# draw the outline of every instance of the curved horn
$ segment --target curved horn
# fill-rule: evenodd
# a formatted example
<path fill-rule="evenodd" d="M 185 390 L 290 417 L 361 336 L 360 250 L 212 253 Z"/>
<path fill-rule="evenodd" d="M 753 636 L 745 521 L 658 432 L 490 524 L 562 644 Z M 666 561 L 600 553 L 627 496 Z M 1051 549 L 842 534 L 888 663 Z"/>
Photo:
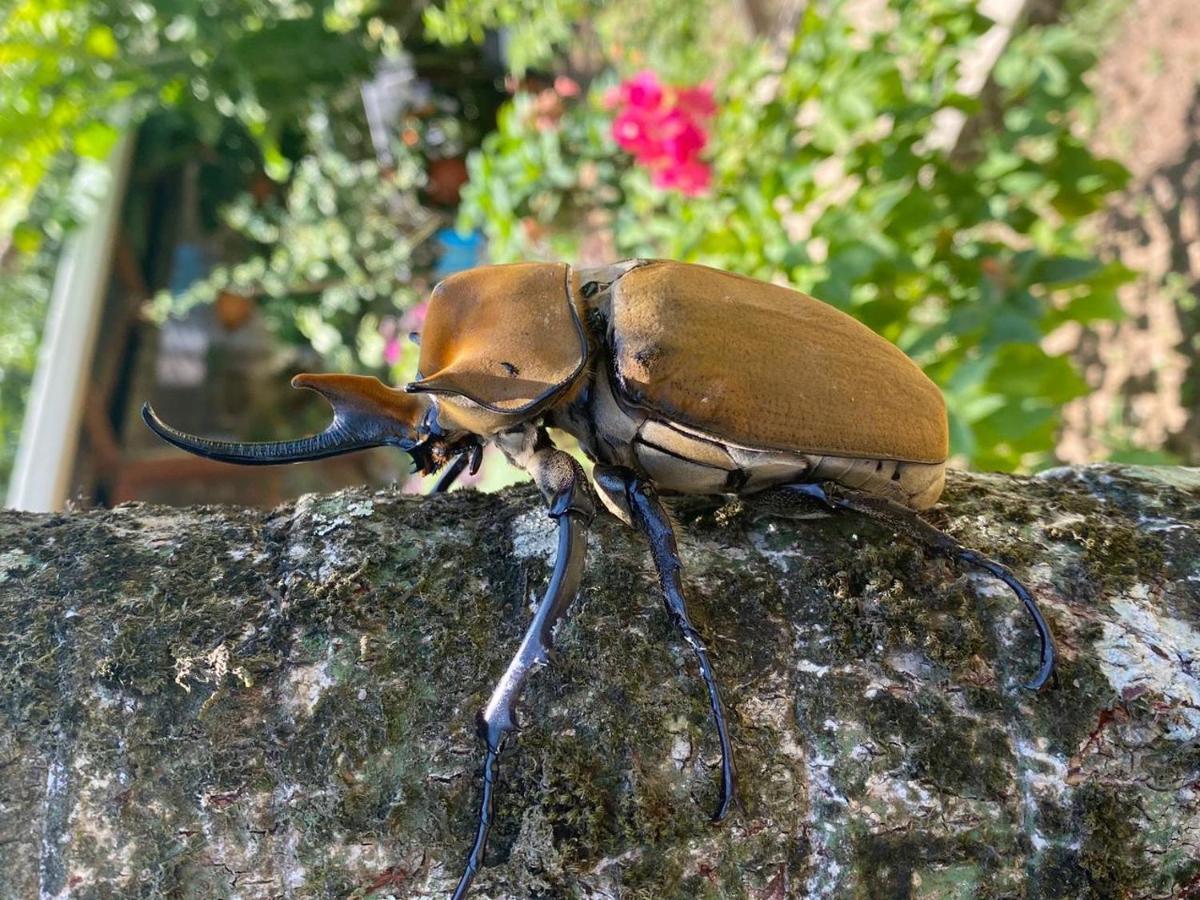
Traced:
<path fill-rule="evenodd" d="M 188 452 L 215 460 L 246 465 L 267 465 L 315 460 L 381 445 L 396 445 L 408 451 L 417 443 L 417 427 L 426 405 L 413 402 L 414 398 L 387 387 L 374 378 L 344 375 L 298 375 L 292 382 L 294 386 L 310 388 L 325 396 L 334 407 L 334 419 L 321 433 L 294 440 L 263 442 L 235 442 L 210 439 L 182 432 L 163 422 L 147 402 L 142 408 L 142 416 L 148 427 L 164 440 Z"/>
<path fill-rule="evenodd" d="M 382 442 L 357 440 L 338 424 L 337 419 L 323 432 L 296 440 L 268 442 L 234 442 L 208 439 L 182 432 L 168 425 L 159 418 L 147 402 L 142 408 L 142 419 L 158 436 L 177 447 L 197 455 L 221 461 L 250 465 L 264 465 L 313 460 L 378 445 Z"/>

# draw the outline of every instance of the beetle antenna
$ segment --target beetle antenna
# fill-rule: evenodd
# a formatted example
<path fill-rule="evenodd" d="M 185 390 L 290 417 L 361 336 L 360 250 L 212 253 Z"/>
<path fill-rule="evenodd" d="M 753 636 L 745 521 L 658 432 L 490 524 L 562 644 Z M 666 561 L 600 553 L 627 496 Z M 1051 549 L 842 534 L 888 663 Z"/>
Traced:
<path fill-rule="evenodd" d="M 899 530 L 911 539 L 935 552 L 986 571 L 1006 584 L 1021 601 L 1033 621 L 1040 640 L 1040 656 L 1038 673 L 1023 686 L 1035 692 L 1046 685 L 1054 671 L 1056 654 L 1053 636 L 1030 591 L 1008 568 L 976 551 L 965 547 L 952 537 L 926 522 L 914 511 L 886 498 L 877 497 L 827 484 L 794 484 L 783 488 L 792 496 L 802 494 L 829 508 L 849 510 L 860 513 Z"/>

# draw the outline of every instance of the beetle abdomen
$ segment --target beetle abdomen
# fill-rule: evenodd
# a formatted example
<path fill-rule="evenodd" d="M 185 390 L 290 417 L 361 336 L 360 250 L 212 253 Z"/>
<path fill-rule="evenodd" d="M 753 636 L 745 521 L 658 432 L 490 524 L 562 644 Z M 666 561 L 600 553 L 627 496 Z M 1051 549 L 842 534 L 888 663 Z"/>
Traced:
<path fill-rule="evenodd" d="M 702 433 L 741 447 L 875 461 L 884 460 L 937 465 L 949 454 L 945 404 L 938 388 L 897 348 L 846 314 L 796 291 L 701 266 L 655 260 L 630 270 L 612 285 L 609 315 L 617 388 L 624 400 Z"/>
<path fill-rule="evenodd" d="M 693 434 L 678 425 L 646 419 L 638 429 L 631 446 L 637 463 L 663 490 L 685 493 L 751 493 L 781 484 L 832 481 L 849 488 L 892 500 L 913 509 L 927 509 L 937 502 L 944 486 L 945 464 L 862 459 L 766 450 L 755 450 L 731 446 Z"/>
<path fill-rule="evenodd" d="M 889 499 L 915 510 L 923 510 L 932 507 L 941 495 L 945 480 L 945 463 L 917 463 L 892 460 L 871 460 L 824 456 L 811 456 L 812 467 L 806 481 L 833 481 L 846 487 Z"/>
<path fill-rule="evenodd" d="M 739 447 L 673 422 L 662 420 L 645 410 L 623 404 L 613 391 L 606 363 L 597 367 L 591 390 L 575 404 L 552 415 L 550 423 L 575 435 L 588 456 L 601 463 L 631 467 L 647 475 L 662 492 L 690 494 L 750 493 L 788 483 L 831 481 L 895 501 L 916 510 L 930 507 L 939 499 L 944 480 L 944 465 L 861 459 Z"/>

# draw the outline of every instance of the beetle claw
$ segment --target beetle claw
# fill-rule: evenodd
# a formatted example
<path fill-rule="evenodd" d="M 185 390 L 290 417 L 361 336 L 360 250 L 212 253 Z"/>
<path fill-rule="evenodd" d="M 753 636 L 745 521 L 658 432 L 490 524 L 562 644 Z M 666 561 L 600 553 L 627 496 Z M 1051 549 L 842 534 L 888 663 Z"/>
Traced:
<path fill-rule="evenodd" d="M 468 456 L 464 453 L 456 457 L 444 471 L 430 491 L 431 494 L 435 494 L 448 492 L 468 464 Z"/>
<path fill-rule="evenodd" d="M 1006 567 L 972 550 L 966 549 L 960 546 L 957 555 L 959 559 L 988 572 L 1004 582 L 1022 602 L 1035 624 L 1040 640 L 1040 651 L 1039 670 L 1032 680 L 1023 684 L 1024 688 L 1033 691 L 1038 691 L 1046 685 L 1054 673 L 1055 659 L 1055 650 L 1051 632 L 1030 592 Z"/>
<path fill-rule="evenodd" d="M 497 766 L 499 755 L 499 748 L 488 743 L 482 774 L 483 784 L 481 806 L 480 821 L 475 840 L 451 900 L 464 900 L 482 863 L 491 819 L 494 813 L 494 790 L 498 777 Z"/>

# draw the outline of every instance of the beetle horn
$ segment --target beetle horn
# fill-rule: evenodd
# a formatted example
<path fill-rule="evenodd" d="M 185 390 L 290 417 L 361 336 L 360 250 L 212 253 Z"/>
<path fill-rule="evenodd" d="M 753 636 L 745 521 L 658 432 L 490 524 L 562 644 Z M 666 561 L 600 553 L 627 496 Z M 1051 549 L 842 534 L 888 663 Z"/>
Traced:
<path fill-rule="evenodd" d="M 429 409 L 428 399 L 388 387 L 374 377 L 338 374 L 300 374 L 291 380 L 294 387 L 311 389 L 325 397 L 334 408 L 334 419 L 323 432 L 295 440 L 268 442 L 233 442 L 210 439 L 184 433 L 163 422 L 148 404 L 143 404 L 142 415 L 148 427 L 164 440 L 186 451 L 215 460 L 248 465 L 265 465 L 315 460 L 371 447 L 389 445 L 408 451 L 419 443 L 418 426 Z"/>

